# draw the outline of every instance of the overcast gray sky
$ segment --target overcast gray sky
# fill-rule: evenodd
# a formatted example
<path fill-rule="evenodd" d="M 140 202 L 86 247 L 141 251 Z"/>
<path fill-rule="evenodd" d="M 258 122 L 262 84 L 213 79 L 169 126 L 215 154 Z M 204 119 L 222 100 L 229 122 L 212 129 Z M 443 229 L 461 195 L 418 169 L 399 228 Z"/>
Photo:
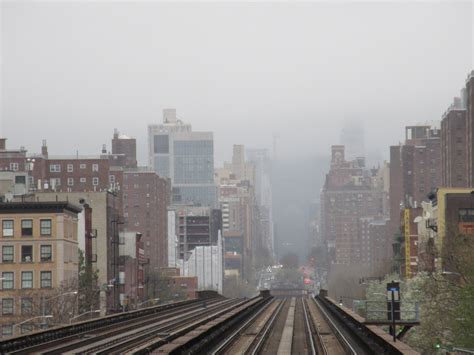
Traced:
<path fill-rule="evenodd" d="M 473 67 L 473 10 L 471 1 L 366 3 L 349 2 L 212 3 L 48 1 L 2 1 L 1 30 L 2 88 L 2 135 L 9 138 L 9 147 L 25 146 L 31 151 L 39 151 L 42 139 L 46 138 L 52 153 L 98 153 L 102 143 L 109 144 L 114 127 L 138 139 L 139 161 L 146 163 L 146 124 L 162 121 L 162 108 L 175 107 L 183 120 L 192 124 L 195 130 L 212 130 L 215 136 L 215 155 L 218 162 L 230 158 L 233 143 L 271 148 L 273 134 L 279 134 L 278 153 L 280 157 L 329 154 L 329 145 L 339 142 L 340 130 L 346 121 L 357 120 L 366 127 L 366 149 L 388 156 L 388 146 L 402 140 L 404 125 L 438 120 L 464 84 L 467 74 Z"/>

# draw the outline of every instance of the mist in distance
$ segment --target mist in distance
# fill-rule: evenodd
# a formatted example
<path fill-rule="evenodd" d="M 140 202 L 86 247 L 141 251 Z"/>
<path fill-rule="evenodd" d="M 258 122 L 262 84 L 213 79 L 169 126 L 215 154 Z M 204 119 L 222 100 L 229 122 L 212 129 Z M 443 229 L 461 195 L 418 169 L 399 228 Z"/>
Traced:
<path fill-rule="evenodd" d="M 9 147 L 24 146 L 31 151 L 38 151 L 43 137 L 47 139 L 52 152 L 75 153 L 75 147 L 84 154 L 98 153 L 103 143 L 108 143 L 114 127 L 138 139 L 139 161 L 146 164 L 146 128 L 149 123 L 161 122 L 161 108 L 175 107 L 181 119 L 192 124 L 195 130 L 209 130 L 215 133 L 216 162 L 231 158 L 231 143 L 271 148 L 273 133 L 279 134 L 278 151 L 280 158 L 329 154 L 329 144 L 338 143 L 341 129 L 347 121 L 357 120 L 364 124 L 367 150 L 388 151 L 385 147 L 402 139 L 404 125 L 439 119 L 461 87 L 472 64 L 472 22 L 472 3 L 466 2 L 324 3 L 244 3 L 76 2 L 2 1 L 1 31 L 2 49 L 2 135 L 9 137 Z"/>
<path fill-rule="evenodd" d="M 179 118 L 192 125 L 195 131 L 214 131 L 215 167 L 231 157 L 233 144 L 243 144 L 247 147 L 272 149 L 274 134 L 279 164 L 275 169 L 275 219 L 278 226 L 291 225 L 293 216 L 300 216 L 299 223 L 307 225 L 307 203 L 318 196 L 327 164 L 331 144 L 339 144 L 343 127 L 361 126 L 364 137 L 364 151 L 371 165 L 388 158 L 388 146 L 403 140 L 404 125 L 437 121 L 461 88 L 468 72 L 473 66 L 473 4 L 468 1 L 436 2 L 401 2 L 227 3 L 43 1 L 7 1 L 1 2 L 1 136 L 8 137 L 8 148 L 24 146 L 31 152 L 39 152 L 42 139 L 47 139 L 50 152 L 56 154 L 98 154 L 104 142 L 109 147 L 114 127 L 137 140 L 138 158 L 141 165 L 147 164 L 147 124 L 162 122 L 162 108 L 176 107 Z M 288 235 L 289 230 L 277 226 L 278 236 Z"/>

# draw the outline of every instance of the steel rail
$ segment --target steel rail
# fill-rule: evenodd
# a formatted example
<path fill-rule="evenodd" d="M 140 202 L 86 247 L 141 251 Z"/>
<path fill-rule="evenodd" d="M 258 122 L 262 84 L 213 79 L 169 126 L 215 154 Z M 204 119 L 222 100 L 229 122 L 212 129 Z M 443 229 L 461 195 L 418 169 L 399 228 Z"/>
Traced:
<path fill-rule="evenodd" d="M 265 341 L 267 340 L 270 333 L 270 331 L 274 324 L 284 305 L 287 301 L 287 299 L 286 299 L 280 302 L 280 304 L 271 317 L 264 328 L 263 332 L 260 336 L 259 339 L 256 344 L 251 343 L 253 344 L 250 345 L 254 347 L 251 354 L 255 355 L 260 351 L 263 346 Z"/>
<path fill-rule="evenodd" d="M 309 311 L 311 320 L 310 324 L 313 325 L 314 330 L 314 334 L 316 334 L 318 340 L 319 341 L 314 344 L 317 348 L 316 353 L 321 353 L 325 355 L 330 355 L 325 342 L 315 321 L 314 315 L 310 313 Z M 307 303 L 309 301 L 306 301 L 306 305 Z"/>
<path fill-rule="evenodd" d="M 345 346 L 350 350 L 351 354 L 356 355 L 357 355 L 357 351 L 355 350 L 347 339 L 342 333 L 339 326 L 337 326 L 330 316 L 324 309 L 319 300 L 313 298 L 314 302 L 325 318 L 330 324 L 332 329 L 336 332 L 337 332 L 337 338 L 341 341 L 343 341 Z"/>
<path fill-rule="evenodd" d="M 82 335 L 94 332 L 98 332 L 109 327 L 127 323 L 134 322 L 138 319 L 142 320 L 151 317 L 163 314 L 196 304 L 200 300 L 190 300 L 164 305 L 155 306 L 143 309 L 111 315 L 104 317 L 78 322 L 70 325 L 62 326 L 58 326 L 54 328 L 39 331 L 26 335 L 10 338 L 0 342 L 0 353 L 30 353 L 42 345 L 50 344 L 59 344 L 66 340 L 76 339 Z"/>
<path fill-rule="evenodd" d="M 308 336 L 310 341 L 311 353 L 315 355 L 317 354 L 317 353 L 314 341 L 311 327 L 310 323 L 307 309 L 306 304 L 306 300 L 302 299 L 303 310 L 305 318 L 306 327 L 308 334 Z M 325 349 L 325 345 L 323 345 L 323 348 L 325 352 L 325 355 L 327 355 L 327 349 Z M 319 333 L 315 326 L 315 331 L 319 338 Z"/>
<path fill-rule="evenodd" d="M 134 347 L 132 350 L 128 349 L 128 352 L 136 354 L 147 354 L 155 351 L 166 344 L 171 342 L 176 339 L 187 334 L 193 330 L 199 327 L 235 311 L 240 312 L 263 301 L 261 297 L 254 297 L 254 298 L 245 300 L 224 309 L 214 314 L 199 318 L 197 321 L 183 327 L 182 325 L 173 332 L 164 337 L 155 337 L 145 343 L 142 343 Z"/>
<path fill-rule="evenodd" d="M 217 348 L 213 350 L 211 354 L 215 355 L 219 354 L 224 351 L 239 337 L 241 332 L 245 329 L 261 314 L 270 307 L 271 304 L 277 300 L 272 299 L 271 301 L 266 303 L 262 308 L 253 315 L 240 327 L 230 335 L 231 336 L 226 337 L 225 341 L 220 344 Z"/>
<path fill-rule="evenodd" d="M 111 338 L 102 339 L 101 341 L 94 341 L 94 339 L 89 339 L 93 342 L 86 343 L 83 347 L 74 349 L 74 352 L 83 353 L 110 353 L 115 350 L 119 350 L 122 352 L 127 349 L 134 347 L 137 341 L 145 342 L 151 337 L 156 337 L 156 332 L 168 332 L 178 325 L 188 324 L 188 323 L 200 318 L 209 311 L 218 311 L 224 308 L 231 307 L 235 300 L 226 300 L 226 301 L 215 304 L 214 307 L 204 309 L 202 308 L 185 312 L 169 320 L 163 320 L 158 324 L 148 324 L 139 328 L 135 327 L 126 333 L 120 332 L 121 333 Z"/>
<path fill-rule="evenodd" d="M 193 302 L 182 306 L 164 310 L 153 314 L 149 314 L 133 319 L 128 322 L 119 322 L 105 325 L 95 329 L 82 332 L 62 338 L 56 339 L 51 341 L 33 345 L 11 353 L 14 354 L 27 354 L 40 352 L 43 353 L 53 352 L 54 353 L 63 352 L 85 345 L 93 340 L 97 342 L 105 338 L 119 334 L 125 331 L 135 329 L 138 323 L 151 324 L 168 318 L 172 315 L 182 314 L 197 309 L 201 309 L 201 302 Z M 222 302 L 219 298 L 207 301 L 211 304 Z M 93 332 L 95 338 L 88 338 L 86 337 Z"/>

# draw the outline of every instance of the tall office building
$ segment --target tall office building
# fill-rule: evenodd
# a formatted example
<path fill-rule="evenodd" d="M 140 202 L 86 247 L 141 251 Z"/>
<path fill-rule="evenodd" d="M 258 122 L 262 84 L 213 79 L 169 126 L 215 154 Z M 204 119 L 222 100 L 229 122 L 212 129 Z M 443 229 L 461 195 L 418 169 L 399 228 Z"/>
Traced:
<path fill-rule="evenodd" d="M 441 124 L 441 139 L 442 161 L 442 187 L 467 187 L 466 160 L 467 151 L 466 146 L 466 109 L 462 106 L 462 102 L 460 98 L 455 98 L 453 102 L 443 116 Z"/>
<path fill-rule="evenodd" d="M 177 118 L 175 109 L 165 109 L 162 124 L 148 126 L 149 152 L 149 164 L 160 176 L 170 178 L 173 190 L 172 203 L 177 204 L 217 207 L 217 191 L 214 181 L 213 132 L 193 132 L 191 125 L 185 124 Z"/>

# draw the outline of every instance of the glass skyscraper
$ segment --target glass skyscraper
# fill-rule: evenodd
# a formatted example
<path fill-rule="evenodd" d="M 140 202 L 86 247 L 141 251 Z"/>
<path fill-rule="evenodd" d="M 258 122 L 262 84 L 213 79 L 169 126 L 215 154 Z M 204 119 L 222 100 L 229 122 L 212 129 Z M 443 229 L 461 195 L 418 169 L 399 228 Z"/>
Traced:
<path fill-rule="evenodd" d="M 193 132 L 191 126 L 183 123 L 177 119 L 175 110 L 164 110 L 164 123 L 159 125 L 152 125 L 148 126 L 149 142 L 149 163 L 160 176 L 171 178 L 173 190 L 173 203 L 187 205 L 217 207 L 217 188 L 214 183 L 213 132 Z"/>

